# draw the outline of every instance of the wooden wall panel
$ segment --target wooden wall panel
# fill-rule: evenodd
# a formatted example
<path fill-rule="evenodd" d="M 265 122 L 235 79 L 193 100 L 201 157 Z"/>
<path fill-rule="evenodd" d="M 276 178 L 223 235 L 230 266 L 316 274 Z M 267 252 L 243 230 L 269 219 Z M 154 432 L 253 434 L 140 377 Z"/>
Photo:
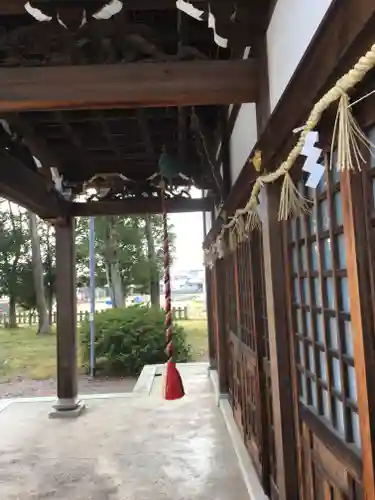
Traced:
<path fill-rule="evenodd" d="M 332 498 L 342 500 L 349 498 L 359 499 L 360 484 L 362 480 L 361 439 L 354 354 L 354 340 L 349 293 L 348 261 L 344 233 L 344 219 L 343 198 L 340 188 L 340 175 L 335 171 L 330 171 L 315 191 L 304 193 L 315 202 L 311 214 L 292 219 L 285 227 L 285 236 L 287 251 L 285 262 L 289 277 L 289 335 L 293 344 L 294 362 L 293 376 L 298 388 L 298 415 L 299 423 L 296 427 L 301 445 L 299 451 L 300 468 L 307 472 L 302 477 L 303 498 L 307 500 Z M 329 160 L 327 155 L 325 159 L 327 166 Z M 304 189 L 301 182 L 300 189 Z"/>

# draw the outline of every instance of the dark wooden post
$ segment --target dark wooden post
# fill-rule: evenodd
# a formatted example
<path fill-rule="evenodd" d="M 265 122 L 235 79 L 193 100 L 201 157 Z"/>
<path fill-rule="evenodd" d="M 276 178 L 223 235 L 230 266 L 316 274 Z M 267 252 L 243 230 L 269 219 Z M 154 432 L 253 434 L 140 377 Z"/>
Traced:
<path fill-rule="evenodd" d="M 222 395 L 228 393 L 228 345 L 226 332 L 225 315 L 225 290 L 225 269 L 226 261 L 218 259 L 213 270 L 214 274 L 213 287 L 213 291 L 215 303 L 214 311 L 214 320 L 216 324 L 217 340 L 216 354 L 219 385 L 219 393 Z"/>
<path fill-rule="evenodd" d="M 368 254 L 368 235 L 370 231 L 368 217 L 369 207 L 365 205 L 368 199 L 363 193 L 360 181 L 368 182 L 364 177 L 366 172 L 362 174 L 352 175 L 352 172 L 342 172 L 341 177 L 341 192 L 343 215 L 345 247 L 346 251 L 349 295 L 352 327 L 356 379 L 357 383 L 358 405 L 361 439 L 364 499 L 375 499 L 375 385 L 374 381 L 375 363 L 375 357 L 373 333 L 373 307 L 371 293 L 371 281 Z"/>
<path fill-rule="evenodd" d="M 205 278 L 206 286 L 205 284 L 206 294 L 206 312 L 207 316 L 208 336 L 208 346 L 209 366 L 210 370 L 217 369 L 216 355 L 215 348 L 215 334 L 213 312 L 213 306 L 212 302 L 213 298 L 212 281 L 213 271 L 206 268 L 205 273 Z"/>
<path fill-rule="evenodd" d="M 293 411 L 293 397 L 291 383 L 288 330 L 287 325 L 285 291 L 285 279 L 283 255 L 282 225 L 277 219 L 280 195 L 280 186 L 277 182 L 266 186 L 261 194 L 265 196 L 265 216 L 263 224 L 263 243 L 265 280 L 270 351 L 273 410 L 277 467 L 277 485 L 279 490 L 280 500 L 293 500 L 299 498 Z"/>
<path fill-rule="evenodd" d="M 75 254 L 74 218 L 64 219 L 60 218 L 55 224 L 56 236 L 56 290 L 57 312 L 57 391 L 58 401 L 54 407 L 55 411 L 50 414 L 51 417 L 74 417 L 79 415 L 84 407 L 83 403 L 78 400 L 77 393 L 76 322 L 77 324 L 76 299 Z"/>

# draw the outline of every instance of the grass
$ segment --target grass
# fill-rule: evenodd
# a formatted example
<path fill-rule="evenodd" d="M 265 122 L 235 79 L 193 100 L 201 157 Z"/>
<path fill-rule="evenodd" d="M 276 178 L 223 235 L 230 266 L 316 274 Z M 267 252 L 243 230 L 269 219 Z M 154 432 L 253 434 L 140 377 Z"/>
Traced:
<path fill-rule="evenodd" d="M 17 329 L 8 329 L 0 328 L 0 383 L 19 376 L 28 379 L 41 380 L 55 377 L 56 367 L 56 334 L 37 336 L 35 329 L 21 327 Z M 207 324 L 205 320 L 189 320 L 178 322 L 184 328 L 187 334 L 187 341 L 192 347 L 194 361 L 202 361 L 207 359 Z"/>
<path fill-rule="evenodd" d="M 195 320 L 179 321 L 179 325 L 183 326 L 187 334 L 187 342 L 191 345 L 193 352 L 193 361 L 206 361 L 208 358 L 208 338 L 207 321 L 202 319 Z"/>

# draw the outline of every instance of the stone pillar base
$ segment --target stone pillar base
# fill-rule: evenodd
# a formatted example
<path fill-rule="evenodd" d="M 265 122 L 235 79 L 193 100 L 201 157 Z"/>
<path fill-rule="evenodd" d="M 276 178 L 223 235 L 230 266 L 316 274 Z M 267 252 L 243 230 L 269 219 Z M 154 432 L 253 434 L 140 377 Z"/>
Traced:
<path fill-rule="evenodd" d="M 80 400 L 76 399 L 58 399 L 57 403 L 53 406 L 53 410 L 49 414 L 49 418 L 60 418 L 62 419 L 67 418 L 75 418 L 79 417 L 86 407 L 84 402 Z"/>

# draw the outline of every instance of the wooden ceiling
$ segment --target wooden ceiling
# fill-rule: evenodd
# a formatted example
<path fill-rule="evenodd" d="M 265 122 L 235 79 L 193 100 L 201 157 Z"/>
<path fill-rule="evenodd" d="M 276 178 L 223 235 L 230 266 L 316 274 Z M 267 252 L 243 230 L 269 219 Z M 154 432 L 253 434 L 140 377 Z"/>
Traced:
<path fill-rule="evenodd" d="M 132 0 L 125 2 L 121 13 L 106 21 L 92 19 L 80 29 L 65 29 L 54 19 L 48 23 L 40 23 L 24 12 L 24 0 L 1 0 L 0 5 L 0 114 L 6 126 L 0 135 L 7 159 L 10 154 L 44 181 L 47 190 L 52 186 L 50 167 L 56 167 L 64 178 L 65 186 L 77 194 L 93 175 L 116 173 L 129 178 L 131 184 L 144 187 L 147 179 L 158 170 L 158 160 L 163 149 L 190 165 L 190 175 L 198 187 L 212 190 L 220 197 L 214 151 L 222 130 L 222 106 L 234 102 L 247 102 L 256 100 L 258 79 L 254 60 L 241 61 L 244 47 L 255 44 L 266 27 L 271 1 L 237 1 L 237 16 L 234 23 L 225 15 L 233 10 L 234 2 L 219 0 L 210 4 L 224 17 L 217 16 L 217 29 L 229 39 L 230 48 L 222 49 L 215 44 L 212 31 L 205 22 L 200 22 L 178 11 L 173 0 Z M 39 0 L 33 4 L 49 12 L 56 7 L 68 20 L 85 10 L 92 13 L 105 2 L 97 0 Z M 36 169 L 32 156 L 40 160 L 42 168 Z M 193 3 L 206 9 L 207 2 L 200 0 Z M 7 181 L 4 167 L 0 187 Z M 124 190 L 117 179 L 115 190 Z M 9 127 L 12 135 L 4 132 Z M 176 185 L 181 184 L 181 179 L 176 179 Z"/>

